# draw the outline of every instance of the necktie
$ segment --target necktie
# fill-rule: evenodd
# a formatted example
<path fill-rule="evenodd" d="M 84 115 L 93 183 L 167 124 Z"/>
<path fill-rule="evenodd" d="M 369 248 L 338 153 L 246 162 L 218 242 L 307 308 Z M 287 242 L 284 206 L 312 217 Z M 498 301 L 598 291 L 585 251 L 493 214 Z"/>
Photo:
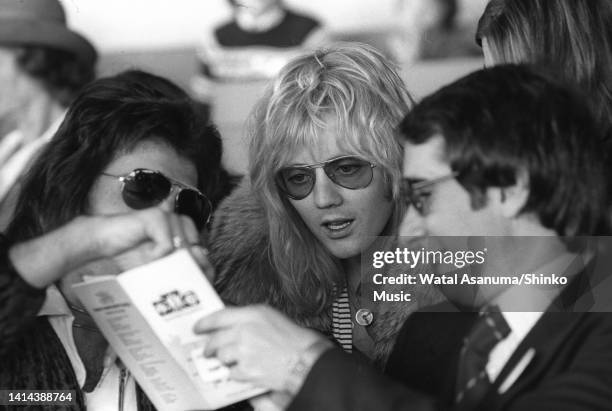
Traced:
<path fill-rule="evenodd" d="M 455 400 L 456 410 L 466 411 L 475 409 L 490 387 L 491 383 L 486 372 L 486 367 L 490 353 L 499 342 L 508 336 L 511 331 L 498 308 L 494 307 L 488 307 L 480 313 L 479 317 L 465 340 L 461 351 L 456 388 L 456 395 Z"/>

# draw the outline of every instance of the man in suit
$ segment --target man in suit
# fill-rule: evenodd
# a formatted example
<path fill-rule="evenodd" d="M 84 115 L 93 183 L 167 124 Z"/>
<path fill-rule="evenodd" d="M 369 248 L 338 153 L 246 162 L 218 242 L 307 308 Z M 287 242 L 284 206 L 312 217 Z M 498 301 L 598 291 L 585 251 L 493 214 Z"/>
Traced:
<path fill-rule="evenodd" d="M 228 309 L 199 321 L 195 331 L 212 333 L 206 352 L 229 364 L 233 377 L 269 387 L 273 392 L 267 400 L 280 404 L 282 391 L 292 410 L 612 410 L 612 318 L 610 305 L 602 307 L 597 299 L 611 294 L 598 288 L 609 281 L 610 264 L 601 256 L 610 248 L 600 242 L 587 241 L 583 236 L 608 235 L 609 178 L 603 144 L 608 128 L 598 124 L 579 96 L 527 66 L 501 66 L 473 73 L 426 98 L 410 112 L 399 127 L 405 148 L 403 193 L 411 206 L 400 227 L 401 236 L 435 236 L 445 249 L 452 249 L 454 236 L 488 241 L 487 265 L 478 278 L 491 277 L 495 273 L 556 273 L 565 279 L 555 287 L 523 287 L 516 284 L 480 284 L 476 287 L 450 285 L 442 288 L 449 301 L 420 310 L 405 322 L 383 376 L 326 343 L 319 335 L 293 325 L 280 314 L 266 307 Z"/>

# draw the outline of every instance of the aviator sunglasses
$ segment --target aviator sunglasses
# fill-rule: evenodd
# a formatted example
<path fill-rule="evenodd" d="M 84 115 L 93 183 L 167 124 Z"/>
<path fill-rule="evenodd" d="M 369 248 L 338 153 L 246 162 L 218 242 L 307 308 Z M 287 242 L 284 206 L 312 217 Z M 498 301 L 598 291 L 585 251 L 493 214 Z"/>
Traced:
<path fill-rule="evenodd" d="M 118 179 L 122 184 L 121 190 L 123 202 L 129 207 L 136 210 L 147 208 L 158 205 L 172 194 L 174 188 L 176 188 L 175 207 L 175 213 L 186 215 L 192 218 L 198 230 L 202 229 L 210 220 L 212 205 L 208 198 L 196 188 L 184 184 L 168 177 L 158 171 L 140 168 L 123 175 L 115 175 L 103 172 L 102 175 Z"/>
<path fill-rule="evenodd" d="M 340 186 L 349 189 L 361 189 L 366 187 L 372 182 L 373 176 L 373 169 L 376 165 L 368 161 L 358 157 L 352 156 L 342 156 L 323 162 L 307 165 L 302 165 L 285 167 L 279 170 L 276 175 L 276 182 L 280 190 L 293 200 L 300 200 L 306 198 L 313 190 L 316 180 L 315 168 L 322 168 L 331 181 Z"/>

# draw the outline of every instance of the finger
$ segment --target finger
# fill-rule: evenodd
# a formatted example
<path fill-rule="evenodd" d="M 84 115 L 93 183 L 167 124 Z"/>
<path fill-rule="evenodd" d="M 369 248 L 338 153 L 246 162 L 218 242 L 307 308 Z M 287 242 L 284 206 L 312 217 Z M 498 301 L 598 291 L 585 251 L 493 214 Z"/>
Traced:
<path fill-rule="evenodd" d="M 210 337 L 206 344 L 204 351 L 204 355 L 208 357 L 216 356 L 215 355 L 219 349 L 223 347 L 235 344 L 237 341 L 237 334 L 234 328 L 227 328 L 210 334 Z"/>
<path fill-rule="evenodd" d="M 172 233 L 172 239 L 173 245 L 175 250 L 183 248 L 188 246 L 189 242 L 184 229 L 181 218 L 178 214 L 173 213 L 169 213 L 168 216 L 170 222 Z"/>
<path fill-rule="evenodd" d="M 152 208 L 141 211 L 136 214 L 146 233 L 146 234 L 153 244 L 151 251 L 153 257 L 160 257 L 170 253 L 173 249 L 172 237 L 173 235 L 172 227 L 168 217 L 170 214 L 156 207 L 152 207 Z"/>
<path fill-rule="evenodd" d="M 193 329 L 196 334 L 204 334 L 244 322 L 250 315 L 249 313 L 250 307 L 229 307 L 215 312 L 198 320 Z"/>
<path fill-rule="evenodd" d="M 170 228 L 163 211 L 156 208 L 117 215 L 90 217 L 89 221 L 94 225 L 90 235 L 97 242 L 101 256 L 111 257 L 142 244 L 148 244 L 152 256 L 161 256 L 166 254 L 172 249 Z"/>
<path fill-rule="evenodd" d="M 193 221 L 190 217 L 183 215 L 177 215 L 181 226 L 181 228 L 188 245 L 200 245 L 200 237 L 198 232 Z"/>
<path fill-rule="evenodd" d="M 292 400 L 292 396 L 288 392 L 278 391 L 272 391 L 249 399 L 249 402 L 255 410 L 278 411 L 286 409 Z"/>
<path fill-rule="evenodd" d="M 194 258 L 209 281 L 213 284 L 215 276 L 215 271 L 208 257 L 209 253 L 208 250 L 200 245 L 190 247 L 191 254 Z"/>
<path fill-rule="evenodd" d="M 221 363 L 230 368 L 236 366 L 238 363 L 237 348 L 233 345 L 228 345 L 218 349 L 216 353 L 216 357 Z"/>
<path fill-rule="evenodd" d="M 157 259 L 159 256 L 156 255 L 157 251 L 154 251 L 154 243 L 149 241 L 135 247 L 112 258 L 112 259 L 119 267 L 122 272 L 148 263 Z"/>
<path fill-rule="evenodd" d="M 231 365 L 228 365 L 229 371 L 229 379 L 237 381 L 247 382 L 247 381 L 251 382 L 248 374 L 241 368 L 239 363 L 237 362 Z"/>
<path fill-rule="evenodd" d="M 180 214 L 179 218 L 190 252 L 202 270 L 209 281 L 214 282 L 215 272 L 214 268 L 208 259 L 208 250 L 203 247 L 200 242 L 201 238 L 191 218 Z"/>

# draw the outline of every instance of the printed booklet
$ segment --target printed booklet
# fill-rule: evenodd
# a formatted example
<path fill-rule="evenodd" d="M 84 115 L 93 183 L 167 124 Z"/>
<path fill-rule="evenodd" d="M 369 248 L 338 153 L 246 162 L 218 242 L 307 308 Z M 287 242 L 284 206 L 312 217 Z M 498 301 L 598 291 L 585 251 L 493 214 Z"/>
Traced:
<path fill-rule="evenodd" d="M 96 277 L 73 286 L 77 295 L 121 360 L 128 368 L 158 410 L 177 410 L 216 409 L 264 393 L 263 389 L 229 379 L 229 370 L 215 358 L 205 358 L 203 354 L 207 337 L 194 334 L 192 328 L 199 318 L 225 307 L 220 298 L 187 250 L 180 250 L 166 257 L 115 276 L 104 276 Z"/>

